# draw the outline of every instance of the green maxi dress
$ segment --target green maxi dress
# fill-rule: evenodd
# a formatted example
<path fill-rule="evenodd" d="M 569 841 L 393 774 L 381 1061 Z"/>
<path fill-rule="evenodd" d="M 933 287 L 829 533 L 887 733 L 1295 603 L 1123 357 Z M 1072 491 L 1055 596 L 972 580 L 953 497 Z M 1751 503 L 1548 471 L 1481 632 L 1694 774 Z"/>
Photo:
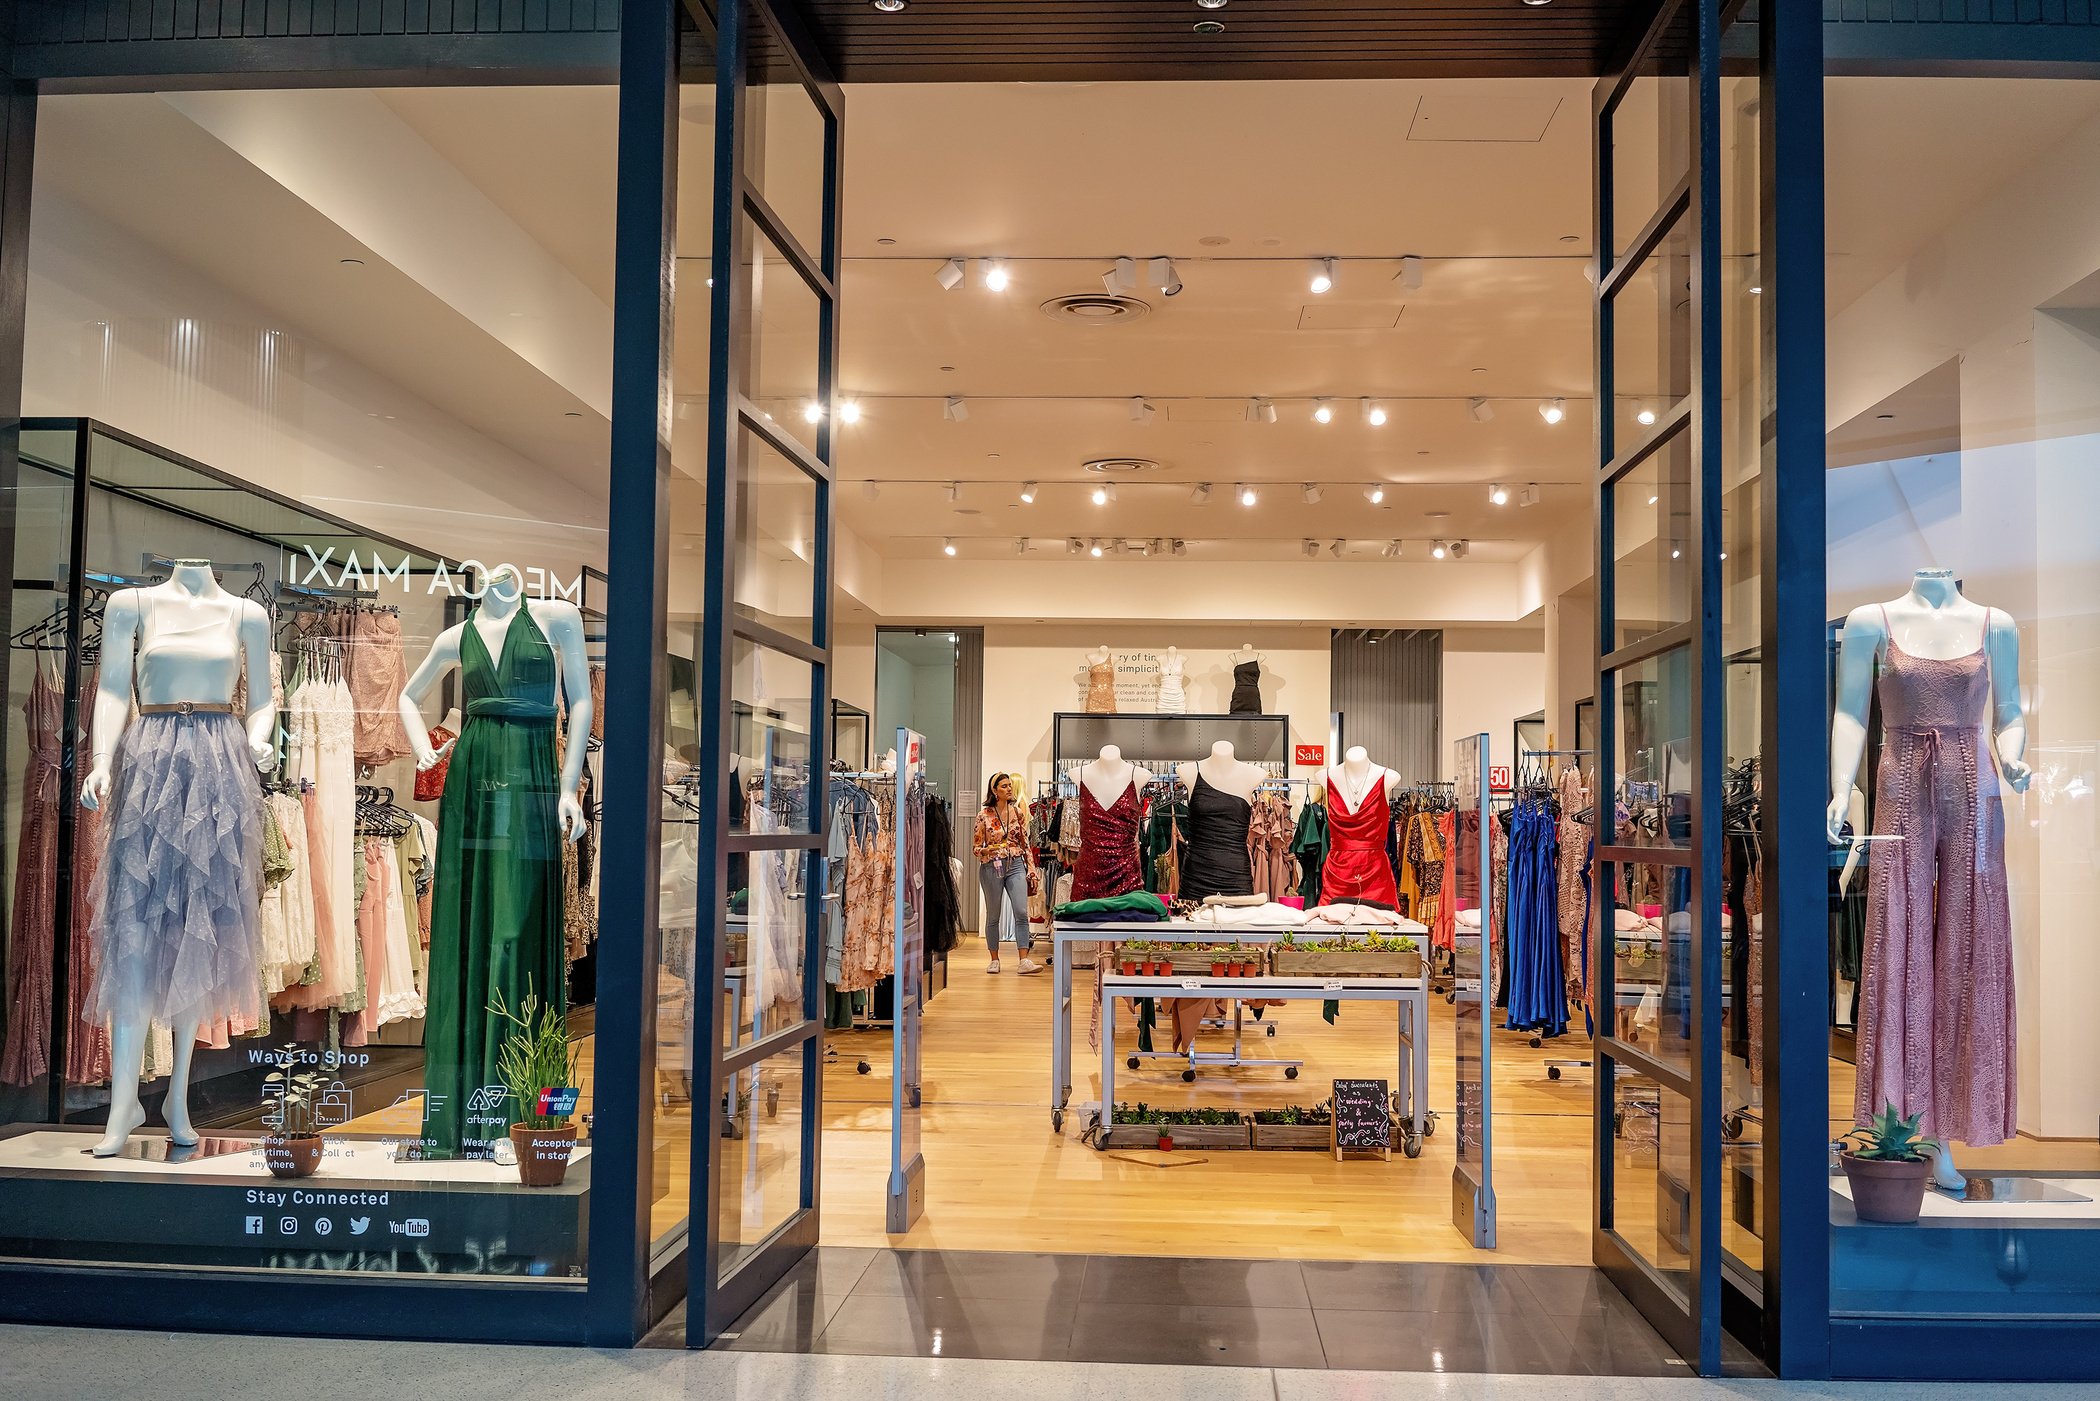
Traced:
<path fill-rule="evenodd" d="M 460 663 L 465 722 L 450 757 L 437 823 L 438 853 L 433 889 L 425 1035 L 427 1099 L 423 1151 L 430 1157 L 487 1157 L 520 1116 L 497 1074 L 498 1049 L 509 1026 L 491 1015 L 488 1004 L 498 992 L 514 1013 L 529 992 L 566 1010 L 562 859 L 555 746 L 556 667 L 553 649 L 522 599 L 504 637 L 500 658 L 492 658 L 471 614 L 461 630 Z"/>

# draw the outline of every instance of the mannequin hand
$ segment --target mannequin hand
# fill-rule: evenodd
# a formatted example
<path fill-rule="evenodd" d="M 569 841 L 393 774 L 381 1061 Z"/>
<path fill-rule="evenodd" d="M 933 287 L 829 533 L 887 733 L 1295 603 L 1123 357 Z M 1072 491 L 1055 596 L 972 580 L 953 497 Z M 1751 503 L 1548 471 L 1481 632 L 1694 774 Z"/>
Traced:
<path fill-rule="evenodd" d="M 578 796 L 572 791 L 565 791 L 559 796 L 558 807 L 561 829 L 565 840 L 573 843 L 579 839 L 585 828 L 585 816 Z"/>
<path fill-rule="evenodd" d="M 457 742 L 457 736 L 445 740 L 444 744 L 433 750 L 426 746 L 417 754 L 416 764 L 418 771 L 426 771 L 434 767 L 446 757 Z"/>
<path fill-rule="evenodd" d="M 2029 787 L 2032 777 L 2032 768 L 2020 759 L 2000 758 L 2000 770 L 2008 785 L 2016 793 L 2024 793 Z"/>
<path fill-rule="evenodd" d="M 1832 798 L 1826 809 L 1826 824 L 1828 841 L 1833 845 L 1843 844 L 1842 830 L 1849 817 L 1849 794 L 1840 794 Z"/>
<path fill-rule="evenodd" d="M 274 768 L 277 758 L 274 742 L 250 740 L 251 755 L 257 768 L 263 770 Z"/>
<path fill-rule="evenodd" d="M 80 799 L 83 806 L 92 810 L 99 809 L 111 786 L 111 776 L 107 765 L 97 764 L 82 782 L 80 793 Z"/>

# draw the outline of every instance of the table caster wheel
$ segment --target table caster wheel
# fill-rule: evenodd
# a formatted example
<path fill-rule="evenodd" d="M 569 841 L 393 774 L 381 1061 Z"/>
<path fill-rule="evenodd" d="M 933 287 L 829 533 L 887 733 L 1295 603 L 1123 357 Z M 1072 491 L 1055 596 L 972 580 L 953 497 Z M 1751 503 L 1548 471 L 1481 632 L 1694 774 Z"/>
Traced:
<path fill-rule="evenodd" d="M 857 1062 L 856 1070 L 858 1074 L 865 1076 L 871 1073 L 871 1065 L 869 1061 L 862 1059 Z"/>
<path fill-rule="evenodd" d="M 1439 1121 L 1437 1113 L 1430 1110 L 1425 1116 L 1425 1126 L 1423 1130 L 1423 1137 L 1429 1137 L 1434 1135 Z"/>
<path fill-rule="evenodd" d="M 1298 1078 L 1299 1068 L 1295 1066 L 1287 1066 L 1284 1073 L 1288 1080 L 1294 1080 Z"/>
<path fill-rule="evenodd" d="M 1127 1058 L 1126 1063 L 1127 1068 L 1134 1071 L 1138 1069 L 1140 1065 L 1140 1060 L 1138 1056 L 1132 1055 Z"/>
<path fill-rule="evenodd" d="M 1444 1000 L 1451 1005 L 1455 1005 L 1456 997 L 1456 992 L 1449 992 L 1444 995 Z"/>
<path fill-rule="evenodd" d="M 1422 1151 L 1422 1142 L 1420 1137 L 1410 1132 L 1403 1135 L 1402 1149 L 1404 1157 L 1412 1160 L 1418 1158 Z"/>
<path fill-rule="evenodd" d="M 1529 1044 L 1532 1049 L 1541 1048 L 1543 1044 L 1542 1038 L 1538 1036 L 1533 1036 L 1529 1038 Z"/>
<path fill-rule="evenodd" d="M 1723 1138 L 1730 1141 L 1740 1140 L 1742 1134 L 1744 1122 L 1742 1116 L 1738 1114 L 1729 1114 L 1724 1116 L 1721 1127 Z"/>
<path fill-rule="evenodd" d="M 1181 1072 L 1181 1079 L 1186 1083 L 1191 1083 L 1196 1079 L 1196 1074 L 1193 1068 L 1185 1069 Z"/>
<path fill-rule="evenodd" d="M 1275 1025 L 1271 1024 L 1266 1026 L 1265 1033 L 1268 1037 L 1273 1038 L 1277 1035 L 1277 1030 Z"/>
<path fill-rule="evenodd" d="M 1064 1115 L 1062 1110 L 1053 1110 L 1052 1117 L 1053 1131 L 1057 1133 L 1061 1134 L 1062 1130 Z"/>
<path fill-rule="evenodd" d="M 1561 1068 L 1557 1066 L 1551 1066 L 1547 1067 L 1548 1080 L 1558 1081 L 1561 1077 Z"/>

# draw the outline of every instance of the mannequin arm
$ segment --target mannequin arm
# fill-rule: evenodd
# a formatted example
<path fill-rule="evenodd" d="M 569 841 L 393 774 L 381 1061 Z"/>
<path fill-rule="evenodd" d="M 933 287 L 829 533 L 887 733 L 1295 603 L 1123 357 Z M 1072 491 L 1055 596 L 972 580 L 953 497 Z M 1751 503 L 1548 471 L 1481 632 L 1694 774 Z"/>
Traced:
<path fill-rule="evenodd" d="M 81 786 L 81 803 L 90 809 L 99 808 L 110 788 L 113 757 L 129 719 L 132 679 L 140 617 L 137 591 L 127 589 L 111 595 L 106 609 L 101 648 L 98 686 L 94 704 L 92 766 Z"/>
<path fill-rule="evenodd" d="M 1839 661 L 1835 710 L 1832 726 L 1830 765 L 1830 797 L 1826 812 L 1827 835 L 1832 844 L 1840 840 L 1842 826 L 1848 815 L 1850 798 L 1863 759 L 1874 664 L 1883 632 L 1876 609 L 1862 606 L 1849 616 L 1843 632 Z"/>
<path fill-rule="evenodd" d="M 2001 773 L 2015 793 L 2025 793 L 2033 773 L 2023 759 L 2027 740 L 2027 718 L 2019 670 L 2019 643 L 2017 627 L 2009 615 L 1992 609 L 1986 632 L 1986 646 L 1993 684 L 1993 739 Z"/>
<path fill-rule="evenodd" d="M 1854 834 L 1839 881 L 1840 895 L 1848 893 L 1850 884 L 1866 852 L 1867 844 L 1865 839 L 1866 801 L 1863 791 L 1856 786 L 1849 791 L 1848 816 Z"/>
<path fill-rule="evenodd" d="M 397 707 L 410 741 L 419 771 L 431 769 L 451 749 L 456 740 L 448 740 L 442 749 L 433 749 L 428 739 L 428 726 L 421 711 L 421 704 L 445 672 L 459 663 L 460 624 L 445 630 L 436 638 L 425 658 L 407 682 L 397 702 Z"/>
<path fill-rule="evenodd" d="M 259 604 L 250 603 L 242 609 L 240 631 L 250 709 L 244 720 L 252 755 L 259 770 L 272 767 L 276 759 L 275 733 L 277 710 L 270 669 L 271 631 L 269 617 Z"/>
<path fill-rule="evenodd" d="M 589 681 L 589 670 L 582 617 L 575 605 L 556 601 L 544 604 L 548 635 L 555 645 L 561 669 L 563 694 L 568 698 L 566 745 L 560 783 L 559 810 L 564 837 L 572 843 L 582 836 L 586 823 L 579 796 L 580 782 L 587 755 L 594 707 Z M 527 600 L 520 606 L 532 607 Z"/>

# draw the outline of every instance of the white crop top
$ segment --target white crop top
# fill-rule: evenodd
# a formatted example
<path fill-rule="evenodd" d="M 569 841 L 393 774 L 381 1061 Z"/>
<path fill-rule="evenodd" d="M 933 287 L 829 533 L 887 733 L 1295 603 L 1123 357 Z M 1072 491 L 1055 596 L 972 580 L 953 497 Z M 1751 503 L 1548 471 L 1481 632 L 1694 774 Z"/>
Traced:
<path fill-rule="evenodd" d="M 159 608 L 159 598 L 152 590 L 140 589 L 140 638 L 135 661 L 136 689 L 142 703 L 189 701 L 223 703 L 233 698 L 243 663 L 239 624 L 240 600 L 233 600 L 233 610 L 218 617 L 188 615 L 186 610 Z"/>

